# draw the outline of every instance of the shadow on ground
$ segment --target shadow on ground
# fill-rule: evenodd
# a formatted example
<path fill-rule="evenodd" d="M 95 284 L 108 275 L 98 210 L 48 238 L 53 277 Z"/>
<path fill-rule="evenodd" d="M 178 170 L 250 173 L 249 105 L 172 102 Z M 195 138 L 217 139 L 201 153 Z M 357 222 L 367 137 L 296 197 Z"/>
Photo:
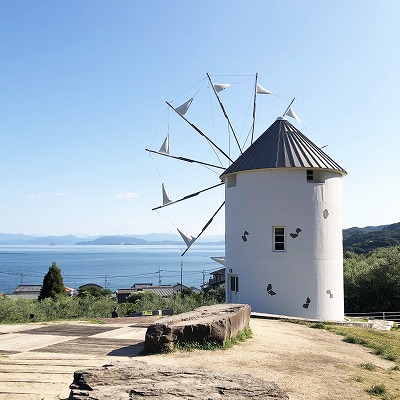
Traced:
<path fill-rule="evenodd" d="M 132 345 L 131 345 L 119 348 L 111 351 L 112 352 L 107 353 L 107 356 L 129 357 L 136 357 L 141 356 L 142 353 L 144 348 L 144 342 L 143 342 Z"/>

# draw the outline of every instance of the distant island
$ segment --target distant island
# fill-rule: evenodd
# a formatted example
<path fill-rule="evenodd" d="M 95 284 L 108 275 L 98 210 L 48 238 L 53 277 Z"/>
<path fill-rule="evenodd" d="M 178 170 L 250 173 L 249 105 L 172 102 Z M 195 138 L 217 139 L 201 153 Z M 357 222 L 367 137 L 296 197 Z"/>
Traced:
<path fill-rule="evenodd" d="M 81 238 L 72 235 L 58 236 L 48 236 L 42 237 L 19 234 L 8 234 L 0 233 L 0 245 L 103 245 L 172 245 L 181 244 L 181 238 L 174 240 L 171 234 L 155 233 L 140 235 L 110 235 L 96 236 Z M 369 226 L 361 228 L 357 227 L 348 228 L 343 230 L 343 247 L 344 251 L 351 251 L 359 254 L 368 253 L 380 247 L 387 247 L 400 245 L 400 221 L 389 225 Z M 224 235 L 207 235 L 198 239 L 196 244 L 201 245 L 224 245 Z"/>
<path fill-rule="evenodd" d="M 78 245 L 172 245 L 181 244 L 180 241 L 172 240 L 147 240 L 133 236 L 125 236 L 113 235 L 111 236 L 103 236 L 98 238 L 94 240 L 81 241 L 74 244 Z M 197 244 L 201 245 L 224 244 L 224 240 L 213 241 L 210 237 L 208 241 L 206 236 L 204 239 L 196 242 Z"/>
<path fill-rule="evenodd" d="M 175 240 L 171 234 L 154 233 L 141 235 L 110 235 L 85 237 L 81 238 L 73 235 L 55 236 L 33 236 L 21 234 L 8 234 L 0 233 L 0 245 L 176 245 L 182 242 L 180 237 Z M 224 244 L 224 235 L 207 235 L 200 238 L 196 243 L 200 245 L 207 245 Z"/>

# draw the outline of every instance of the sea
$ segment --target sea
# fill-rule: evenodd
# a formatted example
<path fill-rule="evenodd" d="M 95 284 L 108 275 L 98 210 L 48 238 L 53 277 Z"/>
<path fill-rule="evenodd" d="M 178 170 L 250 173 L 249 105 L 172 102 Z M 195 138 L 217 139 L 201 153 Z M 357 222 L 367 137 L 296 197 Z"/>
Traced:
<path fill-rule="evenodd" d="M 0 245 L 0 293 L 12 293 L 18 285 L 25 284 L 41 285 L 44 276 L 54 261 L 61 270 L 64 285 L 76 289 L 83 284 L 94 283 L 113 291 L 124 288 L 130 288 L 136 283 L 151 283 L 155 285 L 173 285 L 181 281 L 185 286 L 200 288 L 203 283 L 207 283 L 211 272 L 223 267 L 211 259 L 211 257 L 224 257 L 224 246 L 220 244 L 195 245 L 182 257 L 183 250 L 181 246 L 173 245 L 86 245 L 45 246 L 37 245 L 28 246 L 22 245 Z"/>

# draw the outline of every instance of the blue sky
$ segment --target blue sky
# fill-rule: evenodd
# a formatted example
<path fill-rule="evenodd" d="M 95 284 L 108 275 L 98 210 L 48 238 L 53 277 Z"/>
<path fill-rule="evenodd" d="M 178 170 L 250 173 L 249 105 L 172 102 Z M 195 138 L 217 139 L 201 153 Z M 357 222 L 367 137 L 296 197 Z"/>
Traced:
<path fill-rule="evenodd" d="M 343 182 L 344 227 L 387 224 L 400 221 L 398 172 L 400 123 L 398 108 L 400 88 L 400 34 L 399 29 L 400 1 L 266 1 L 80 1 L 76 0 L 40 1 L 0 1 L 0 187 L 0 232 L 53 235 L 143 234 L 153 232 L 175 232 L 176 226 L 193 235 L 197 234 L 223 200 L 223 189 L 218 189 L 183 203 L 167 207 L 159 213 L 150 210 L 161 203 L 161 181 L 166 184 L 171 195 L 175 199 L 218 182 L 218 174 L 201 167 L 150 156 L 144 148 L 159 149 L 168 130 L 170 134 L 171 153 L 216 162 L 215 157 L 196 134 L 165 106 L 166 99 L 178 107 L 199 87 L 190 88 L 210 73 L 215 83 L 237 83 L 220 94 L 242 140 L 249 130 L 248 116 L 252 81 L 249 76 L 258 72 L 260 84 L 274 93 L 258 99 L 256 136 L 260 135 L 284 110 L 294 96 L 294 108 L 303 124 L 292 123 L 319 146 L 328 145 L 325 151 L 349 173 Z M 227 148 L 226 127 L 215 104 L 211 104 L 208 85 L 205 81 L 186 117 Z M 222 212 L 208 229 L 207 234 L 221 234 L 225 230 Z"/>

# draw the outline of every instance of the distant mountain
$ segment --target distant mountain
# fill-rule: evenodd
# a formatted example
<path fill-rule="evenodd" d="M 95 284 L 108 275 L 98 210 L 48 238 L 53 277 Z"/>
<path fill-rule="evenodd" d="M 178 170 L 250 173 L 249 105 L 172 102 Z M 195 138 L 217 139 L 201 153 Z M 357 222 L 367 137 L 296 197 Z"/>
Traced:
<path fill-rule="evenodd" d="M 81 240 L 81 238 L 71 235 L 67 235 L 63 236 L 54 236 L 40 237 L 32 239 L 28 244 L 49 245 L 47 244 L 54 245 L 70 245 L 74 244 L 79 240 Z"/>
<path fill-rule="evenodd" d="M 357 227 L 353 227 L 349 228 L 343 230 L 343 238 L 346 238 L 353 235 L 358 234 L 368 233 L 369 232 L 380 231 L 384 229 L 390 225 L 381 225 L 379 226 L 369 226 L 361 228 Z"/>
<path fill-rule="evenodd" d="M 149 243 L 145 240 L 139 238 L 127 236 L 122 236 L 116 235 L 118 236 L 104 236 L 96 239 L 92 241 L 81 241 L 74 244 L 78 245 L 145 245 Z"/>
<path fill-rule="evenodd" d="M 49 236 L 41 237 L 19 234 L 6 234 L 0 233 L 0 244 L 3 245 L 62 245 L 75 244 L 79 240 L 83 239 L 72 235 L 58 236 Z"/>
<path fill-rule="evenodd" d="M 33 236 L 21 234 L 8 234 L 0 233 L 0 245 L 85 245 L 169 245 L 173 245 L 178 242 L 169 234 L 163 234 L 155 233 L 140 235 L 110 235 L 86 237 L 78 237 L 73 235 L 55 236 Z M 197 242 L 199 244 L 212 244 L 224 242 L 224 235 L 210 235 L 199 238 Z"/>
<path fill-rule="evenodd" d="M 350 251 L 361 254 L 370 252 L 378 248 L 395 246 L 400 245 L 400 222 L 395 224 L 376 226 L 378 227 L 370 227 L 360 228 L 356 227 L 343 230 L 343 245 L 344 251 Z"/>
<path fill-rule="evenodd" d="M 95 240 L 89 241 L 81 241 L 76 243 L 76 245 L 173 245 L 177 244 L 177 240 L 171 240 L 171 234 L 148 234 L 146 235 L 124 236 L 117 235 L 109 236 L 103 236 Z M 200 245 L 214 244 L 219 243 L 224 243 L 223 236 L 219 235 L 212 236 L 206 236 L 201 240 L 195 242 Z"/>
<path fill-rule="evenodd" d="M 170 242 L 171 244 L 175 244 L 175 240 L 174 240 L 172 235 L 168 233 L 168 234 L 162 233 L 164 234 L 156 233 L 149 233 L 151 234 L 137 235 L 132 235 L 136 238 L 139 238 L 145 240 L 149 242 Z M 220 242 L 225 240 L 225 236 L 223 235 L 207 235 L 199 238 L 196 242 L 196 243 L 205 242 Z M 177 238 L 178 236 L 180 241 L 180 238 L 177 234 Z"/>

